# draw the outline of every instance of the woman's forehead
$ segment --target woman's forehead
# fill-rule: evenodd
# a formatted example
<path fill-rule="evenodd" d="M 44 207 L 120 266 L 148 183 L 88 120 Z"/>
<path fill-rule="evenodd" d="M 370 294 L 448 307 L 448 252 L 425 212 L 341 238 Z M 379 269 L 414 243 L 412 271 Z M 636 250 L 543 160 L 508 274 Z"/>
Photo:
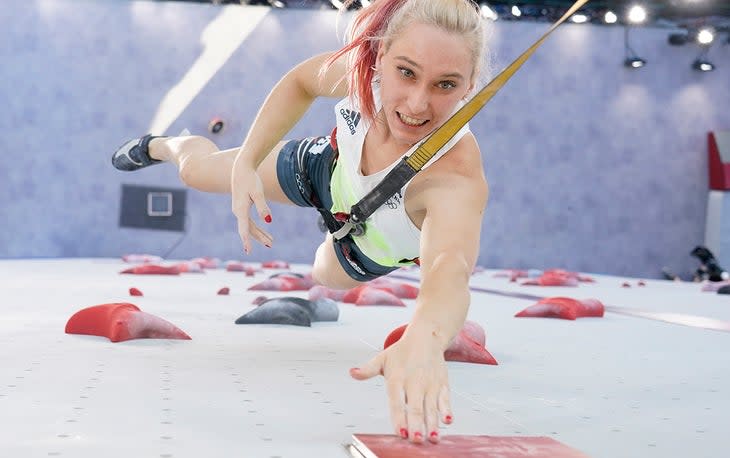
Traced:
<path fill-rule="evenodd" d="M 405 59 L 420 66 L 437 72 L 442 70 L 450 72 L 457 71 L 468 77 L 471 73 L 473 67 L 471 46 L 473 46 L 466 37 L 460 34 L 448 31 L 438 26 L 416 22 L 408 25 L 398 34 L 392 38 L 386 51 L 392 58 Z"/>

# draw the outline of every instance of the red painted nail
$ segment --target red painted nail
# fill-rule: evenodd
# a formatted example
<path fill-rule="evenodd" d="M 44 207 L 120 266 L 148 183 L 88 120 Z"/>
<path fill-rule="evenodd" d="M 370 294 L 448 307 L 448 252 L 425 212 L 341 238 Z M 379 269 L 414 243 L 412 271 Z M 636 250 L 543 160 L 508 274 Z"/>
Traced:
<path fill-rule="evenodd" d="M 406 428 L 401 428 L 400 431 L 400 436 L 405 439 L 408 438 L 408 432 Z"/>
<path fill-rule="evenodd" d="M 268 223 L 271 223 L 272 222 L 272 218 L 271 215 L 266 215 L 265 217 L 265 221 Z"/>
<path fill-rule="evenodd" d="M 421 440 L 422 438 L 422 434 L 419 432 L 415 432 L 414 435 L 414 439 L 417 440 Z"/>
<path fill-rule="evenodd" d="M 433 438 L 437 438 L 438 436 L 438 432 L 436 431 L 432 431 L 430 434 L 430 436 L 433 440 Z"/>
<path fill-rule="evenodd" d="M 451 423 L 453 419 L 451 415 L 447 415 L 445 418 L 445 422 L 447 423 Z"/>

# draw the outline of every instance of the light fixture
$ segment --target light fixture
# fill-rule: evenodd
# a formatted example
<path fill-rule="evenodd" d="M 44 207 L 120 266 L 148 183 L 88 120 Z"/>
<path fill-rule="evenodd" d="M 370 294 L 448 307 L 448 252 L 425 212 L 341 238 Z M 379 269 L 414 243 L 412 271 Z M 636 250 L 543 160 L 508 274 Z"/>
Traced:
<path fill-rule="evenodd" d="M 714 64 L 708 61 L 697 58 L 694 62 L 693 61 L 692 68 L 697 71 L 706 72 L 713 71 L 715 68 Z"/>
<path fill-rule="evenodd" d="M 634 24 L 638 24 L 642 23 L 646 20 L 647 16 L 646 10 L 640 5 L 636 5 L 631 7 L 628 14 L 628 21 Z"/>
<path fill-rule="evenodd" d="M 571 21 L 574 23 L 584 23 L 588 21 L 588 17 L 586 14 L 580 13 L 576 13 L 571 17 Z"/>
<path fill-rule="evenodd" d="M 481 16 L 485 19 L 489 19 L 493 21 L 497 21 L 498 17 L 497 13 L 490 7 L 488 3 L 484 2 L 480 4 L 480 8 Z"/>
<path fill-rule="evenodd" d="M 697 36 L 697 40 L 699 44 L 704 45 L 710 45 L 714 40 L 714 31 L 709 28 L 705 28 L 698 31 Z"/>
<path fill-rule="evenodd" d="M 646 60 L 639 57 L 630 45 L 629 40 L 629 28 L 627 25 L 624 29 L 625 54 L 624 67 L 635 69 L 640 68 L 646 65 Z"/>
<path fill-rule="evenodd" d="M 516 17 L 520 17 L 522 15 L 522 11 L 520 9 L 517 5 L 513 5 L 511 8 L 511 14 Z"/>
<path fill-rule="evenodd" d="M 329 0 L 331 6 L 335 9 L 340 10 L 346 7 L 347 10 L 354 10 L 366 6 L 363 2 L 353 1 L 348 2 L 343 0 Z"/>
<path fill-rule="evenodd" d="M 616 14 L 612 11 L 611 12 L 610 10 L 605 13 L 604 18 L 604 22 L 608 24 L 613 24 L 617 22 L 618 18 Z"/>
<path fill-rule="evenodd" d="M 634 57 L 627 57 L 624 62 L 624 66 L 631 68 L 639 68 L 643 67 L 646 63 L 647 62 L 643 59 L 637 56 L 632 56 Z"/>
<path fill-rule="evenodd" d="M 700 53 L 692 64 L 692 68 L 697 71 L 705 72 L 714 71 L 715 67 L 707 58 L 708 50 L 709 52 L 710 46 L 708 45 L 703 45 Z"/>

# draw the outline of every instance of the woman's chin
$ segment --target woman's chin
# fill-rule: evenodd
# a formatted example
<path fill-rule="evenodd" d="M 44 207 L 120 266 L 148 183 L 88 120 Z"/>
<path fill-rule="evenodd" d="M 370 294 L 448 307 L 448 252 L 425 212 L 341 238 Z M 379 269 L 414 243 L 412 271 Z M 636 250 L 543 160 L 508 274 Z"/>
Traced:
<path fill-rule="evenodd" d="M 396 139 L 399 143 L 404 144 L 411 146 L 417 143 L 429 134 L 432 131 L 424 126 L 420 126 L 416 128 L 410 126 L 406 126 L 401 124 L 400 128 L 396 134 Z"/>

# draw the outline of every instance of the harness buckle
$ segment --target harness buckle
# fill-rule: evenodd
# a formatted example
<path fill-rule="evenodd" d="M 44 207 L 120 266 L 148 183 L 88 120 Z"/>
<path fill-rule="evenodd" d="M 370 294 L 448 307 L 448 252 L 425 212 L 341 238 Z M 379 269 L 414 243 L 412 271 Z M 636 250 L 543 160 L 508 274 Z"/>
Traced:
<path fill-rule="evenodd" d="M 365 227 L 363 223 L 354 221 L 349 214 L 342 212 L 333 213 L 335 220 L 344 223 L 339 230 L 332 233 L 335 239 L 339 240 L 348 235 L 361 236 L 365 233 Z"/>

